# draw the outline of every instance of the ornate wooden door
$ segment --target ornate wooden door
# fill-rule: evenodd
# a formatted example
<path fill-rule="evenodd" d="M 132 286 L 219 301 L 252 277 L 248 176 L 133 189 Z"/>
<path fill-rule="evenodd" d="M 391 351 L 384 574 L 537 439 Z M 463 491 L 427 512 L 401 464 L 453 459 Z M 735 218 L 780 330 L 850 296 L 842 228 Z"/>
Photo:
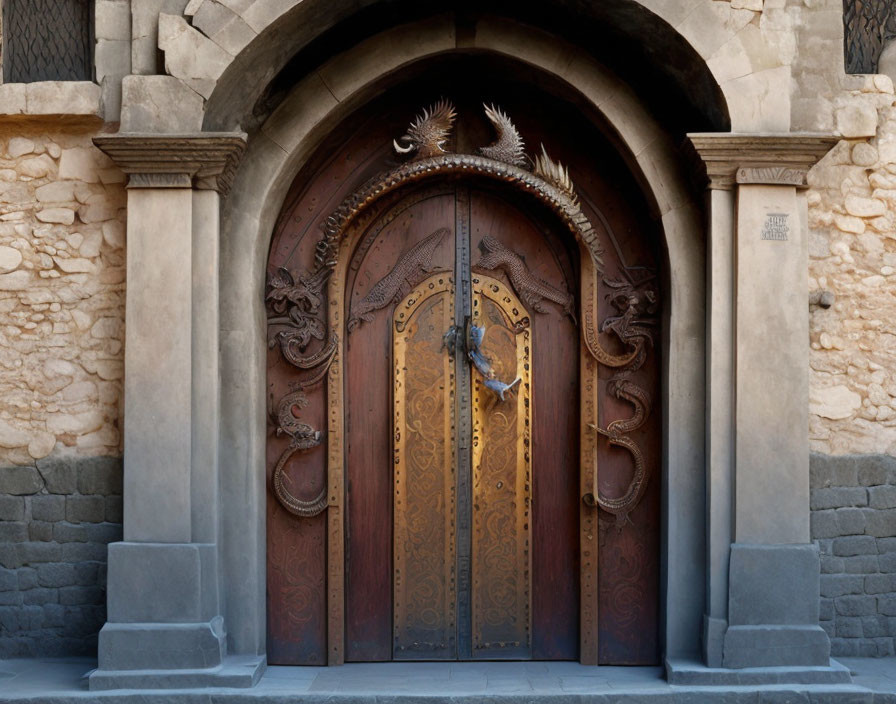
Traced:
<path fill-rule="evenodd" d="M 591 155 L 566 152 L 587 188 L 559 199 L 567 225 L 542 203 L 497 179 L 464 173 L 465 164 L 438 177 L 403 176 L 398 186 L 377 186 L 376 166 L 384 159 L 374 131 L 363 143 L 348 141 L 288 198 L 272 248 L 268 294 L 272 351 L 268 370 L 273 434 L 268 446 L 271 492 L 269 517 L 269 661 L 273 663 L 451 659 L 560 659 L 615 663 L 653 663 L 657 656 L 657 480 L 658 416 L 650 401 L 659 377 L 652 339 L 657 296 L 649 240 L 636 237 L 639 217 L 630 203 L 595 205 L 609 187 L 619 195 L 618 175 L 604 174 Z M 304 274 L 295 264 L 312 253 L 305 235 L 318 221 L 339 234 L 314 249 L 317 269 Z M 599 223 L 600 271 L 585 244 L 571 237 L 569 228 L 589 219 Z M 547 188 L 563 189 L 567 172 L 546 157 L 539 168 Z M 499 159 L 477 157 L 476 167 L 502 173 Z M 371 175 L 375 177 L 334 211 L 334 205 Z M 500 133 L 503 113 L 488 115 Z"/>

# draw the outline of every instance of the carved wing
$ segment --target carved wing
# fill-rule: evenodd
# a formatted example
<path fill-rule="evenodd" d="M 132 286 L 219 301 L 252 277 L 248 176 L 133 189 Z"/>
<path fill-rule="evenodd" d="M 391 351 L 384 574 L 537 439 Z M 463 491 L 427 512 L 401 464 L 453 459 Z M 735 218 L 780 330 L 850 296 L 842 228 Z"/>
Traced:
<path fill-rule="evenodd" d="M 494 106 L 483 105 L 486 115 L 496 130 L 497 138 L 491 145 L 482 148 L 478 151 L 484 156 L 520 167 L 525 167 L 527 163 L 527 158 L 524 151 L 524 142 L 518 131 L 509 118 L 501 109 Z"/>
<path fill-rule="evenodd" d="M 542 143 L 541 148 L 541 155 L 537 155 L 535 159 L 534 173 L 544 179 L 567 196 L 574 205 L 578 205 L 578 198 L 575 192 L 573 183 L 569 176 L 568 169 L 559 162 L 554 162 L 548 155 Z"/>
<path fill-rule="evenodd" d="M 437 155 L 445 152 L 443 146 L 448 139 L 456 116 L 455 108 L 448 100 L 442 99 L 424 111 L 411 124 L 407 132 L 402 139 L 409 144 L 405 147 L 401 146 L 398 141 L 394 141 L 394 146 L 397 152 L 403 154 L 417 150 L 417 158 L 425 158 Z"/>

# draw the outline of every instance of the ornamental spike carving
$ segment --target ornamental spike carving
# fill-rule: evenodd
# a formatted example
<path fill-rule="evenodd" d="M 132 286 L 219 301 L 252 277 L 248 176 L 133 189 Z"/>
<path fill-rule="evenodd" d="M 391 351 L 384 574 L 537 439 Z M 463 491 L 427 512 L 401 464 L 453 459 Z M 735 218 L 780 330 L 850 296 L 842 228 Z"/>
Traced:
<path fill-rule="evenodd" d="M 496 140 L 490 145 L 479 150 L 481 155 L 519 167 L 526 167 L 528 159 L 524 150 L 524 142 L 518 131 L 507 115 L 499 108 L 492 105 L 483 105 L 486 116 L 495 128 L 497 135 Z"/>
<path fill-rule="evenodd" d="M 393 145 L 397 153 L 402 154 L 414 153 L 414 159 L 423 159 L 446 153 L 444 146 L 448 140 L 456 117 L 456 112 L 452 103 L 442 98 L 429 108 L 424 110 L 410 125 L 406 133 L 398 140 L 393 140 Z"/>

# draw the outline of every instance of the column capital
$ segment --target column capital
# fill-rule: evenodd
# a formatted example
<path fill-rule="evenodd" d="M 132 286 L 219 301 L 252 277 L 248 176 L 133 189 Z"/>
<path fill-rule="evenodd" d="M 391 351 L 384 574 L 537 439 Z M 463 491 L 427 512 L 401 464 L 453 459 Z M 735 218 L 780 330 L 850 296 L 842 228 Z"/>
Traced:
<path fill-rule="evenodd" d="M 129 177 L 128 188 L 192 188 L 217 191 L 223 196 L 229 191 L 238 165 L 246 146 L 246 134 L 238 132 L 228 133 L 163 134 L 139 133 L 122 133 L 94 138 L 93 143 L 111 158 Z"/>
<path fill-rule="evenodd" d="M 730 133 L 691 133 L 687 135 L 686 145 L 691 151 L 696 171 L 709 188 L 731 190 L 735 184 L 764 184 L 806 187 L 806 173 L 842 139 L 834 134 L 797 132 L 793 133 L 760 133 L 752 134 Z"/>

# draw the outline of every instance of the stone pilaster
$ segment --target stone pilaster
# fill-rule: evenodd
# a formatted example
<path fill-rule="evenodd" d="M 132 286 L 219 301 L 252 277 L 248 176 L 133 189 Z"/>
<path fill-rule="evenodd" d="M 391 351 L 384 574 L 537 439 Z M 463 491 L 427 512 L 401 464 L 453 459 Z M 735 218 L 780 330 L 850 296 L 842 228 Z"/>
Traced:
<path fill-rule="evenodd" d="M 709 667 L 738 668 L 774 666 L 817 667 L 829 664 L 829 640 L 818 624 L 818 555 L 809 541 L 808 410 L 808 230 L 804 192 L 808 170 L 837 142 L 837 138 L 815 134 L 689 134 L 700 172 L 709 186 L 709 268 L 707 398 L 708 429 L 707 454 L 708 597 L 704 633 L 704 658 Z"/>
<path fill-rule="evenodd" d="M 244 134 L 159 135 L 121 134 L 94 140 L 128 176 L 127 273 L 125 376 L 124 540 L 109 547 L 108 620 L 99 637 L 99 668 L 90 678 L 91 689 L 213 685 L 227 680 L 228 686 L 251 686 L 263 665 L 263 655 L 230 668 L 219 594 L 217 490 L 218 345 L 218 255 L 220 198 L 228 189 L 245 146 Z"/>

